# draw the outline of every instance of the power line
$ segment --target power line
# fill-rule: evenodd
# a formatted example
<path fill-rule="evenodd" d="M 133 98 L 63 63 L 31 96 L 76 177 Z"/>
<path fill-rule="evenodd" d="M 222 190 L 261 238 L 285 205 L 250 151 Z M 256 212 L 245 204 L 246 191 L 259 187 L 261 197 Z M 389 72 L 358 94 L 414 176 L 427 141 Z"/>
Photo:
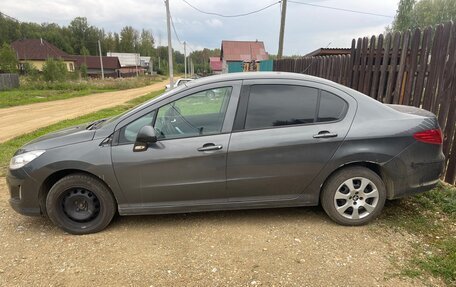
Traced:
<path fill-rule="evenodd" d="M 173 30 L 176 37 L 176 38 L 181 45 L 183 45 L 183 44 L 180 39 L 177 33 L 174 23 L 173 19 L 171 14 L 170 13 L 170 18 Z"/>
<path fill-rule="evenodd" d="M 0 15 L 9 20 L 11 20 L 19 23 L 21 22 L 17 19 L 6 14 L 2 12 L 0 12 Z"/>
<path fill-rule="evenodd" d="M 170 13 L 170 18 L 172 27 L 174 32 L 174 34 L 176 38 L 179 43 L 179 44 L 183 45 L 183 43 L 180 39 L 180 37 L 179 37 L 176 29 L 174 23 L 173 19 L 171 14 Z M 188 49 L 192 52 L 193 52 L 195 51 L 191 48 L 189 43 L 187 42 L 186 44 Z"/>
<path fill-rule="evenodd" d="M 191 4 L 187 1 L 186 0 L 182 0 L 182 1 L 195 10 L 201 13 L 209 15 L 213 15 L 221 17 L 230 18 L 241 17 L 246 16 L 260 12 L 267 9 L 280 3 L 280 1 L 277 1 L 271 4 L 259 9 L 249 12 L 238 14 L 230 15 L 226 15 L 214 12 L 211 12 L 205 11 Z"/>
<path fill-rule="evenodd" d="M 321 5 L 308 3 L 296 1 L 288 0 L 288 2 L 298 4 L 310 6 L 315 7 L 328 9 L 340 11 L 355 13 L 360 14 L 375 16 L 390 18 L 394 18 L 394 16 L 387 15 L 374 13 L 360 11 L 342 8 L 340 8 L 328 6 Z M 182 0 L 184 1 L 186 0 Z"/>

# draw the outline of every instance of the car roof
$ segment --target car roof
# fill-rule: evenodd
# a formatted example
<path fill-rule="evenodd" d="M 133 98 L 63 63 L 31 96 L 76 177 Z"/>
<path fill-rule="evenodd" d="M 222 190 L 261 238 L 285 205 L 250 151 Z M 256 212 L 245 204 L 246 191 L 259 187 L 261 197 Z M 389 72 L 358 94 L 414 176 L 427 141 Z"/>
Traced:
<path fill-rule="evenodd" d="M 240 72 L 238 73 L 232 73 L 215 75 L 197 79 L 191 82 L 192 85 L 201 85 L 209 83 L 213 83 L 223 81 L 247 80 L 264 79 L 291 79 L 302 80 L 315 81 L 330 84 L 330 83 L 335 84 L 334 82 L 317 77 L 312 76 L 303 74 L 286 72 Z"/>

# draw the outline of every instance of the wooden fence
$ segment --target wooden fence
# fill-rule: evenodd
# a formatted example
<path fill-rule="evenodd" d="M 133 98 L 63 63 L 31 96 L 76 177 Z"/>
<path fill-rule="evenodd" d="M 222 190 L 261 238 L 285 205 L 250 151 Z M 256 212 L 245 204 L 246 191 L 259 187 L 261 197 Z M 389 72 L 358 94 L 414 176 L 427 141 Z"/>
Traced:
<path fill-rule="evenodd" d="M 19 75 L 17 74 L 0 74 L 0 91 L 19 87 Z"/>
<path fill-rule="evenodd" d="M 341 56 L 309 57 L 293 59 L 274 60 L 274 71 L 284 71 L 308 74 L 328 79 L 357 90 L 384 103 L 411 105 L 429 110 L 436 114 L 444 135 L 443 151 L 446 157 L 446 169 L 443 178 L 448 183 L 456 184 L 456 139 L 455 135 L 456 127 L 456 26 L 452 21 L 435 27 L 429 27 L 423 30 L 419 29 L 402 33 L 390 33 L 376 37 L 353 39 L 350 54 Z"/>

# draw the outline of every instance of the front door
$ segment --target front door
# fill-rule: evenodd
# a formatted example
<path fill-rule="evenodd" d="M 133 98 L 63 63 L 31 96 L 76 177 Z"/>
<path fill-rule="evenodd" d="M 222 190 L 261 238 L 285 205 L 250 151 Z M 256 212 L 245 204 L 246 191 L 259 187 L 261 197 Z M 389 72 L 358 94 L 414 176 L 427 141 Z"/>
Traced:
<path fill-rule="evenodd" d="M 136 119 L 119 130 L 119 144 L 112 147 L 112 158 L 114 169 L 120 185 L 130 204 L 144 207 L 189 205 L 207 202 L 220 202 L 227 201 L 226 188 L 226 158 L 230 135 L 222 130 L 233 87 L 220 87 L 194 93 L 162 106 Z M 159 138 L 157 142 L 149 145 L 148 150 L 141 152 L 133 152 L 133 144 L 139 129 L 148 124 L 153 124 Z"/>

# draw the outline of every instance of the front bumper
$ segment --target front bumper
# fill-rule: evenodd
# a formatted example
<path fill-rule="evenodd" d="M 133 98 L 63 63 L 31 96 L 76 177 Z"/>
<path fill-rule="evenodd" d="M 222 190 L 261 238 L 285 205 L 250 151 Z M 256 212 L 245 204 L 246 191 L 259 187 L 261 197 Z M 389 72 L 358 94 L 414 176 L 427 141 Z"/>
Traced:
<path fill-rule="evenodd" d="M 24 169 L 19 169 L 17 170 L 8 170 L 6 178 L 6 182 L 9 189 L 10 195 L 9 203 L 14 210 L 19 213 L 24 215 L 33 216 L 37 216 L 41 215 L 41 210 L 39 202 L 39 184 L 32 179 L 26 172 Z"/>

